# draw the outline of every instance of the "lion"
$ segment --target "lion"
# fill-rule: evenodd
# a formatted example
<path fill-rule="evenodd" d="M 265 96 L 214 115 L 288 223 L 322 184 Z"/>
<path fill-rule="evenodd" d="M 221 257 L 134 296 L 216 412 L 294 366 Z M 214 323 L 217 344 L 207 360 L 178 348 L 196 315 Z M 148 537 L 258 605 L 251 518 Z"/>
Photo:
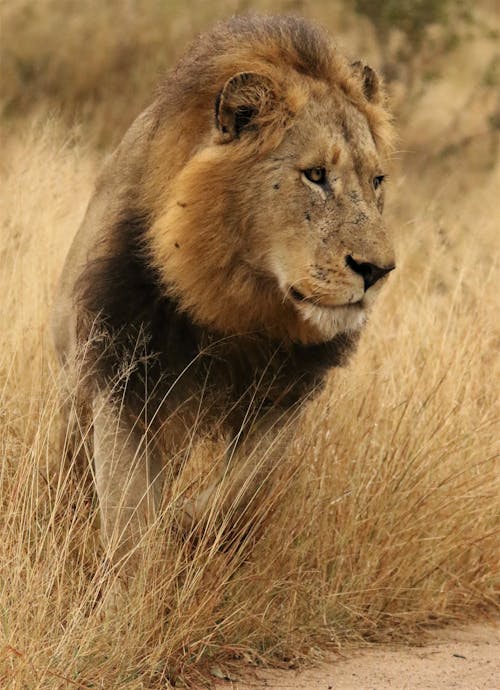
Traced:
<path fill-rule="evenodd" d="M 64 369 L 78 373 L 79 404 L 92 418 L 94 482 L 99 502 L 103 543 L 115 543 L 117 554 L 131 549 L 156 514 L 166 482 L 178 472 L 180 449 L 187 447 L 194 434 L 210 434 L 215 428 L 230 435 L 227 463 L 233 468 L 231 489 L 221 494 L 218 480 L 180 507 L 182 526 L 195 525 L 215 504 L 221 514 L 229 504 L 243 510 L 266 473 L 252 472 L 252 463 L 265 456 L 264 468 L 279 462 L 295 422 L 324 384 L 328 371 L 347 362 L 380 289 L 395 266 L 394 248 L 383 219 L 386 158 L 393 141 L 393 128 L 381 80 L 371 67 L 345 58 L 323 29 L 301 18 L 249 16 L 230 19 L 198 38 L 160 85 L 154 102 L 137 118 L 103 168 L 63 269 L 54 310 L 54 339 Z"/>

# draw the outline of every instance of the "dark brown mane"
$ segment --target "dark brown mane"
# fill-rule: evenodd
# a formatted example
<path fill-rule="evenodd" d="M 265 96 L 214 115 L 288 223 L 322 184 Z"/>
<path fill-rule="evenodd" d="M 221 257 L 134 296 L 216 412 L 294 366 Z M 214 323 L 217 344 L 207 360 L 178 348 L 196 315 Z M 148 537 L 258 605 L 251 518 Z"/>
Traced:
<path fill-rule="evenodd" d="M 148 261 L 143 246 L 143 232 L 149 218 L 133 210 L 127 210 L 117 222 L 113 230 L 115 237 L 113 253 L 90 262 L 76 283 L 75 292 L 81 311 L 79 327 L 80 341 L 91 339 L 86 352 L 87 364 L 102 383 L 112 382 L 119 391 L 124 386 L 140 398 L 144 399 L 148 378 L 158 379 L 167 374 L 167 367 L 173 373 L 186 366 L 197 355 L 200 332 L 184 316 L 178 313 L 174 304 L 163 296 L 158 277 Z M 168 354 L 169 367 L 160 366 Z M 172 382 L 165 379 L 163 388 Z"/>

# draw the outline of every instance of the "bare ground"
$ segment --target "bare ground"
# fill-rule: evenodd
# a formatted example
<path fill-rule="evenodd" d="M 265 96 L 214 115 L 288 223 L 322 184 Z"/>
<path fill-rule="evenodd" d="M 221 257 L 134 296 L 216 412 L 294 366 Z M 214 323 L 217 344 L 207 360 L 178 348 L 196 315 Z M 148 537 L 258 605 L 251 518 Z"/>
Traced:
<path fill-rule="evenodd" d="M 259 671 L 244 681 L 227 681 L 217 684 L 217 690 L 254 690 L 258 688 L 273 690 L 381 690 L 389 689 L 408 690 L 441 690 L 447 688 L 467 690 L 494 690 L 500 688 L 500 626 L 492 624 L 475 624 L 460 628 L 450 628 L 434 633 L 428 643 L 422 646 L 375 647 L 358 651 L 346 658 L 337 657 L 314 668 L 300 671 Z"/>

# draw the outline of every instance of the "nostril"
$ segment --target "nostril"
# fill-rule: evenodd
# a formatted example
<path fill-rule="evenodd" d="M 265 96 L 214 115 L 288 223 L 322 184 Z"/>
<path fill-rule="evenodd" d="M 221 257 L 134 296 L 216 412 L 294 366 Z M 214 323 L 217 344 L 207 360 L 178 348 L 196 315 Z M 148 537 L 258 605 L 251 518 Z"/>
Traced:
<path fill-rule="evenodd" d="M 346 265 L 363 278 L 365 292 L 381 278 L 394 269 L 396 265 L 392 265 L 387 267 L 383 267 L 367 262 L 357 262 L 352 256 L 348 255 L 346 258 Z"/>

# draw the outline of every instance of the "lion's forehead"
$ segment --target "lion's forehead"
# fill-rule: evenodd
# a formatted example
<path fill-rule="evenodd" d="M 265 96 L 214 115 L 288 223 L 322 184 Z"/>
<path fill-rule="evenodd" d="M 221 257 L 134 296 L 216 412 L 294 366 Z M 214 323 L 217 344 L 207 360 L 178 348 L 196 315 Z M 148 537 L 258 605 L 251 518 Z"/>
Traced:
<path fill-rule="evenodd" d="M 296 157 L 299 164 L 319 165 L 320 164 L 345 166 L 352 162 L 357 169 L 361 167 L 376 168 L 379 164 L 379 156 L 371 130 L 366 117 L 351 104 L 344 99 L 334 95 L 320 98 L 312 98 L 297 116 L 296 120 L 286 140 L 284 148 Z"/>

